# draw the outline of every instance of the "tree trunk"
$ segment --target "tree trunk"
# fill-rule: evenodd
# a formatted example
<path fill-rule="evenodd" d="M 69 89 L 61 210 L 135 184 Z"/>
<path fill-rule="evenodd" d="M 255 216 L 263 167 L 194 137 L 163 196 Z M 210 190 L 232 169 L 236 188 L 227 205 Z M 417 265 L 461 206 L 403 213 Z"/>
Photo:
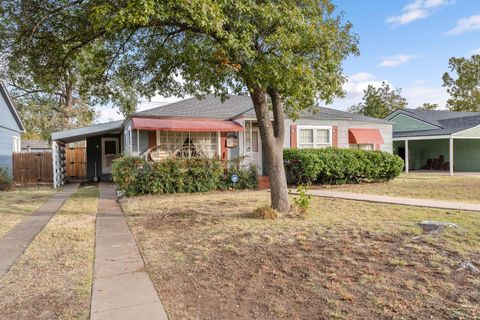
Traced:
<path fill-rule="evenodd" d="M 283 115 L 283 110 L 280 97 L 277 93 L 273 91 L 269 93 L 274 103 L 274 126 L 272 123 L 267 101 L 266 92 L 257 86 L 253 86 L 250 90 L 251 96 L 259 126 L 263 147 L 263 155 L 266 160 L 266 168 L 270 179 L 271 195 L 271 204 L 272 208 L 281 212 L 287 212 L 291 209 L 288 197 L 288 190 L 283 159 L 284 130 Z"/>

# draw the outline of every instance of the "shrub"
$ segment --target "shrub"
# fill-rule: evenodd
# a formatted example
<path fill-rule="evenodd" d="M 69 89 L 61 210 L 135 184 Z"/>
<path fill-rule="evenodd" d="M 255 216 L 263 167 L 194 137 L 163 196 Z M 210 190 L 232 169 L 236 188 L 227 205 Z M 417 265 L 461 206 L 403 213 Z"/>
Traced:
<path fill-rule="evenodd" d="M 12 181 L 7 169 L 7 168 L 4 167 L 0 167 L 0 191 L 2 191 L 10 188 L 12 183 Z"/>
<path fill-rule="evenodd" d="M 196 158 L 190 159 L 167 159 L 160 162 L 149 162 L 144 159 L 134 157 L 124 156 L 115 160 L 113 164 L 112 171 L 113 180 L 120 189 L 124 190 L 127 196 L 131 196 L 147 194 L 187 192 L 205 192 L 218 189 L 225 189 L 231 187 L 238 189 L 255 188 L 257 184 L 256 170 L 251 168 L 245 169 L 232 165 L 226 171 L 222 162 L 215 159 Z M 230 178 L 232 174 L 236 174 L 240 177 L 239 182 L 231 186 Z"/>
<path fill-rule="evenodd" d="M 247 167 L 242 167 L 240 164 L 240 158 L 238 158 L 233 160 L 229 161 L 227 171 L 221 187 L 223 189 L 256 189 L 258 186 L 258 181 L 257 168 L 254 164 Z M 239 179 L 236 183 L 231 182 L 231 178 L 233 175 L 237 175 Z"/>
<path fill-rule="evenodd" d="M 351 149 L 325 148 L 327 149 L 288 149 L 284 150 L 284 156 L 286 169 L 289 182 L 296 184 L 309 183 L 336 184 L 381 181 L 388 181 L 398 176 L 403 168 L 403 160 L 399 157 L 386 152 Z"/>
<path fill-rule="evenodd" d="M 298 197 L 293 198 L 294 203 L 299 209 L 302 213 L 306 213 L 310 206 L 312 195 L 308 194 L 307 189 L 303 186 L 301 185 L 297 187 Z"/>

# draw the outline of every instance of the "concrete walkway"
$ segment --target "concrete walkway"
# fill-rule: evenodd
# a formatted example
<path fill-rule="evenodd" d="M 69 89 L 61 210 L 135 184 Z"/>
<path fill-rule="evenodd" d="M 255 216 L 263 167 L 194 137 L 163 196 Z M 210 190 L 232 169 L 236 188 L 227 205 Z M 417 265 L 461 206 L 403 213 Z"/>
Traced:
<path fill-rule="evenodd" d="M 480 212 L 480 204 L 477 204 L 461 202 L 445 201 L 429 199 L 420 199 L 400 197 L 396 197 L 377 195 L 356 193 L 336 191 L 318 190 L 309 190 L 308 193 L 314 196 L 362 201 L 381 203 L 404 205 L 435 208 L 454 210 L 463 210 Z M 292 192 L 293 194 L 297 194 L 296 192 Z"/>
<path fill-rule="evenodd" d="M 125 217 L 116 199 L 116 193 L 112 184 L 100 183 L 100 195 L 96 225 L 96 241 L 93 285 L 91 311 L 91 319 L 100 320 L 113 319 L 117 320 L 126 319 L 167 319 L 165 311 L 151 280 L 145 270 L 143 261 L 132 233 L 129 228 Z"/>
<path fill-rule="evenodd" d="M 0 240 L 0 277 L 4 276 L 15 262 L 23 253 L 37 235 L 44 227 L 61 207 L 66 200 L 77 188 L 79 184 L 77 183 L 72 183 L 66 185 L 58 192 L 38 209 L 33 213 L 22 220 L 6 233 Z"/>

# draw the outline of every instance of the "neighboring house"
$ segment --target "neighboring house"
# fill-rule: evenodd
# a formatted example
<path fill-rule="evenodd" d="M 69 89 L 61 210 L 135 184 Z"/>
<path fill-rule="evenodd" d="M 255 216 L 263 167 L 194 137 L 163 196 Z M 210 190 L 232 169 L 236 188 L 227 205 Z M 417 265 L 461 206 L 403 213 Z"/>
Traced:
<path fill-rule="evenodd" d="M 480 172 L 480 112 L 460 112 L 428 110 L 404 109 L 395 111 L 385 119 L 393 122 L 393 146 L 396 153 L 404 159 L 409 159 L 405 166 L 406 171 L 423 169 L 428 170 L 448 170 L 452 176 L 454 171 L 475 172 Z"/>
<path fill-rule="evenodd" d="M 21 143 L 21 151 L 24 152 L 51 152 L 51 145 L 49 141 L 43 140 L 22 140 Z"/>
<path fill-rule="evenodd" d="M 150 148 L 157 146 L 163 154 L 188 157 L 200 156 L 215 157 L 227 160 L 242 156 L 244 164 L 252 163 L 257 165 L 260 175 L 265 175 L 265 158 L 262 152 L 262 144 L 251 98 L 247 96 L 230 96 L 224 103 L 213 95 L 207 95 L 203 100 L 193 98 L 135 113 L 123 121 L 118 121 L 53 133 L 54 150 L 60 151 L 62 144 L 82 140 L 87 140 L 87 175 L 90 180 L 96 177 L 101 180 L 111 178 L 111 162 L 120 153 L 142 157 Z M 286 133 L 284 148 L 320 148 L 332 146 L 343 148 L 355 148 L 387 151 L 392 153 L 392 124 L 387 121 L 322 107 L 318 113 L 304 113 L 294 122 L 289 119 L 285 120 Z M 62 168 L 57 168 L 59 177 L 62 175 Z"/>
<path fill-rule="evenodd" d="M 6 167 L 9 174 L 12 175 L 12 152 L 21 152 L 21 133 L 24 132 L 24 127 L 4 85 L 0 81 L 0 167 Z"/>

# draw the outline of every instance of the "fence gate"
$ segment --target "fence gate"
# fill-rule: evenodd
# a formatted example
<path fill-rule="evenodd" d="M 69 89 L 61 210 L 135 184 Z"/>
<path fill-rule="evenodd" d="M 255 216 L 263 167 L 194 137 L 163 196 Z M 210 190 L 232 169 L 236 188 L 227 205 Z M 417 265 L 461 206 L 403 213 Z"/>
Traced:
<path fill-rule="evenodd" d="M 52 154 L 48 152 L 23 152 L 21 153 L 13 153 L 13 178 L 14 182 L 23 184 L 28 183 L 36 183 L 41 182 L 45 183 L 53 181 L 53 175 Z"/>
<path fill-rule="evenodd" d="M 85 179 L 86 177 L 86 147 L 74 147 L 72 148 L 66 148 L 66 174 L 67 178 L 72 180 Z"/>

